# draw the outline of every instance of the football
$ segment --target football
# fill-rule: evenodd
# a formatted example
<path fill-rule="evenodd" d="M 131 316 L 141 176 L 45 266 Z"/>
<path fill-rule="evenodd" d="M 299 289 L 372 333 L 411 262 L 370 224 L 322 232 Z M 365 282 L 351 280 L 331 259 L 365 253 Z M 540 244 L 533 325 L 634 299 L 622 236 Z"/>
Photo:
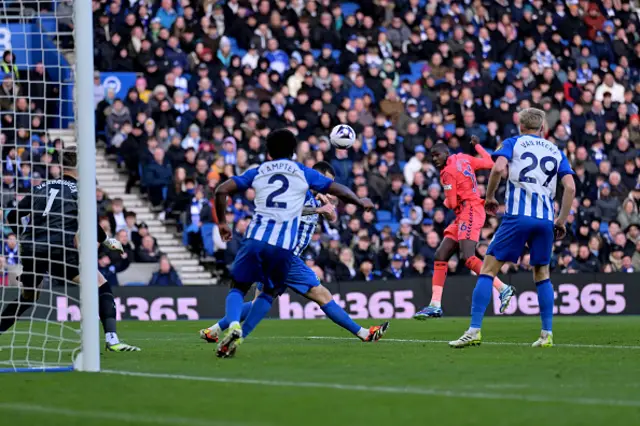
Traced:
<path fill-rule="evenodd" d="M 339 149 L 346 149 L 350 148 L 353 144 L 356 138 L 356 134 L 353 128 L 348 125 L 343 124 L 339 124 L 334 127 L 331 132 L 330 137 L 330 141 L 333 146 Z"/>

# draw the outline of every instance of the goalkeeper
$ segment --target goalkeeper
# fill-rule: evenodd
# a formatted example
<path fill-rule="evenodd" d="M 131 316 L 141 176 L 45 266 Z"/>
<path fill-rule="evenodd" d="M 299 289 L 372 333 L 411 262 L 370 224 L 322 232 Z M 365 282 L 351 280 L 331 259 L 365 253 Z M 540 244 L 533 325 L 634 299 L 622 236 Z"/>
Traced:
<path fill-rule="evenodd" d="M 77 160 L 76 151 L 66 149 L 62 156 L 63 178 L 56 180 L 50 180 L 35 187 L 30 195 L 25 196 L 18 205 L 17 209 L 11 211 L 7 217 L 8 224 L 16 231 L 21 227 L 23 231 L 20 237 L 20 246 L 23 271 L 20 277 L 22 290 L 18 299 L 6 305 L 0 316 L 0 335 L 9 329 L 38 299 L 38 289 L 46 275 L 61 281 L 70 280 L 79 285 L 79 256 L 77 246 L 78 220 L 78 197 L 76 168 Z M 139 351 L 138 347 L 132 346 L 119 341 L 116 330 L 116 308 L 113 294 L 109 285 L 98 271 L 99 315 L 105 333 L 106 349 L 115 352 L 124 352 Z M 111 250 L 123 252 L 123 248 L 119 241 L 108 237 L 102 228 L 98 225 L 98 242 Z"/>

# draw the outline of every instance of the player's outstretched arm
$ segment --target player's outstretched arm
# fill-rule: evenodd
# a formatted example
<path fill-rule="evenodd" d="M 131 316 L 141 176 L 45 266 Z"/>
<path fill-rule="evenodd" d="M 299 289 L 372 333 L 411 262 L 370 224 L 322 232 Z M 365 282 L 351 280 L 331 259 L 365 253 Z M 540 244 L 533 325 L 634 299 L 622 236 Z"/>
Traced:
<path fill-rule="evenodd" d="M 472 167 L 476 170 L 490 169 L 494 166 L 494 162 L 492 159 L 490 154 L 479 144 L 479 140 L 474 145 L 473 142 L 473 138 L 478 138 L 474 136 L 472 139 L 472 143 L 474 147 L 476 152 L 481 156 L 481 158 L 473 157 L 471 163 Z"/>
<path fill-rule="evenodd" d="M 566 234 L 566 229 L 565 225 L 576 194 L 576 188 L 574 178 L 572 174 L 568 174 L 562 177 L 561 182 L 564 189 L 560 211 L 554 225 L 555 229 L 556 239 L 562 239 Z"/>
<path fill-rule="evenodd" d="M 333 181 L 326 192 L 337 197 L 346 203 L 353 204 L 357 206 L 368 210 L 374 208 L 374 206 L 370 199 L 366 198 L 360 199 L 355 193 L 345 186 Z"/>
<path fill-rule="evenodd" d="M 498 203 L 495 197 L 501 178 L 501 177 L 508 167 L 508 162 L 507 158 L 500 156 L 496 160 L 489 177 L 486 195 L 485 208 L 488 213 L 495 214 L 498 207 Z"/>
<path fill-rule="evenodd" d="M 225 241 L 230 241 L 232 234 L 228 224 L 226 222 L 226 217 L 227 197 L 237 192 L 238 192 L 238 185 L 234 179 L 229 179 L 217 187 L 215 193 L 215 216 L 214 218 L 217 222 L 221 237 Z"/>

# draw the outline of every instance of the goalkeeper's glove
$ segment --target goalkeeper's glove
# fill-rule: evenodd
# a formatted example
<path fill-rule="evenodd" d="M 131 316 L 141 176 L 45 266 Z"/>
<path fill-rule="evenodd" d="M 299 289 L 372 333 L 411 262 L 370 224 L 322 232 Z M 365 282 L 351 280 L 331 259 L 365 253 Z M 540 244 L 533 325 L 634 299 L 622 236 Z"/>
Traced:
<path fill-rule="evenodd" d="M 102 245 L 109 249 L 113 251 L 118 251 L 123 254 L 124 253 L 124 249 L 122 243 L 115 238 L 108 238 L 104 241 L 103 241 Z"/>

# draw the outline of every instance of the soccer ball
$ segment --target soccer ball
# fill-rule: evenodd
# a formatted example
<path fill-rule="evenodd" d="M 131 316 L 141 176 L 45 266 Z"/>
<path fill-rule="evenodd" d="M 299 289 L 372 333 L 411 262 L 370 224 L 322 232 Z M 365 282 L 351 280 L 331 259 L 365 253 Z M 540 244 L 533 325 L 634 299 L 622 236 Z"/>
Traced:
<path fill-rule="evenodd" d="M 351 147 L 355 141 L 356 137 L 356 133 L 350 125 L 340 124 L 334 127 L 331 132 L 330 137 L 330 141 L 333 146 L 339 149 L 347 149 Z"/>

